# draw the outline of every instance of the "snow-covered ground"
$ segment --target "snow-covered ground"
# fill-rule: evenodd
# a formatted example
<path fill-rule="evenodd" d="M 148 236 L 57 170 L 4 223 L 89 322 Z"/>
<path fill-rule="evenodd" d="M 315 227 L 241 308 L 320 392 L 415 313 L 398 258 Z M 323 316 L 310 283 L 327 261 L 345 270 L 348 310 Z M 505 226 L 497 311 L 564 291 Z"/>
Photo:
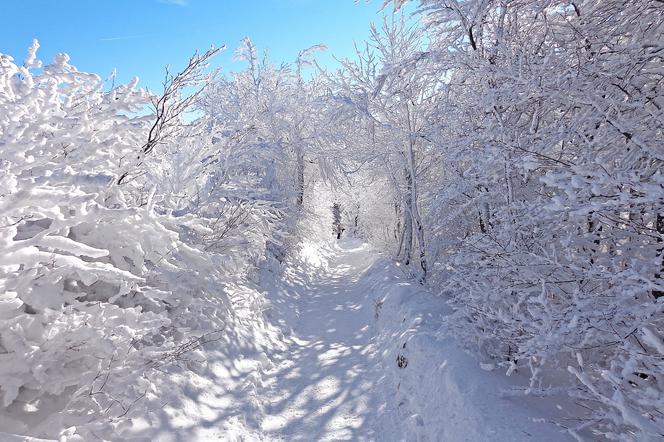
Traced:
<path fill-rule="evenodd" d="M 390 389 L 385 383 L 376 344 L 372 310 L 366 303 L 369 297 L 359 289 L 358 281 L 372 258 L 368 255 L 340 249 L 336 255 L 329 250 L 317 250 L 313 244 L 305 244 L 297 261 L 291 264 L 285 273 L 282 285 L 269 293 L 276 310 L 274 317 L 290 330 L 286 338 L 287 348 L 277 355 L 275 368 L 265 373 L 265 387 L 260 392 L 265 402 L 265 414 L 260 424 L 261 431 L 269 440 L 399 440 L 404 438 L 398 426 Z"/>
<path fill-rule="evenodd" d="M 295 313 L 281 323 L 292 326 L 288 347 L 277 367 L 268 373 L 267 408 L 260 428 L 268 438 L 290 440 L 377 440 L 386 441 L 415 440 L 476 441 L 492 440 L 509 441 L 559 441 L 567 438 L 539 412 L 522 401 L 510 401 L 503 393 L 511 388 L 502 374 L 483 371 L 478 362 L 457 347 L 453 338 L 444 334 L 444 318 L 450 313 L 440 298 L 436 299 L 417 284 L 412 282 L 393 264 L 359 241 L 346 240 L 332 246 L 304 244 L 298 264 L 287 271 L 288 286 L 276 290 L 278 303 Z"/>
<path fill-rule="evenodd" d="M 450 313 L 442 301 L 409 280 L 398 267 L 361 242 L 349 239 L 335 243 L 305 241 L 283 266 L 279 275 L 265 271 L 261 278 L 270 306 L 266 311 L 267 320 L 256 333 L 257 345 L 241 347 L 226 341 L 236 352 L 236 360 L 229 359 L 228 349 L 215 360 L 213 351 L 205 371 L 180 379 L 186 387 L 173 392 L 172 403 L 154 415 L 153 422 L 137 422 L 123 436 L 162 441 L 238 440 L 331 441 L 343 440 L 410 441 L 560 441 L 568 438 L 546 419 L 544 412 L 521 400 L 513 402 L 502 394 L 511 387 L 501 373 L 483 371 L 477 361 L 458 348 L 453 338 L 445 334 L 445 317 Z M 247 337 L 238 336 L 236 344 Z"/>
<path fill-rule="evenodd" d="M 511 399 L 505 393 L 513 387 L 502 373 L 481 370 L 479 362 L 461 350 L 446 328 L 446 319 L 451 312 L 443 301 L 409 278 L 398 266 L 361 241 L 353 239 L 332 240 L 319 232 L 296 245 L 283 263 L 266 263 L 253 284 L 245 281 L 226 288 L 234 306 L 226 328 L 201 351 L 195 352 L 182 368 L 173 367 L 159 379 L 158 397 L 147 398 L 149 413 L 116 423 L 112 432 L 108 427 L 88 427 L 82 434 L 108 440 L 159 441 L 339 441 L 556 441 L 569 439 L 551 422 L 551 410 L 538 410 L 537 403 Z M 60 440 L 72 442 L 84 440 L 73 427 L 60 434 Z M 39 440 L 3 434 L 0 428 L 0 440 L 22 441 Z M 519 382 L 516 375 L 510 382 Z"/>

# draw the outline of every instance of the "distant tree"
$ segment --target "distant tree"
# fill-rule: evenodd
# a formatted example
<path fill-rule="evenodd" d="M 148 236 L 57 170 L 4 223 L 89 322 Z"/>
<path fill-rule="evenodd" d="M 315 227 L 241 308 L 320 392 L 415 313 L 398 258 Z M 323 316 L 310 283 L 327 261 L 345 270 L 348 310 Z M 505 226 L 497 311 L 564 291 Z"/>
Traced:
<path fill-rule="evenodd" d="M 421 31 L 417 28 L 406 24 L 402 17 L 391 22 L 385 20 L 381 29 L 371 28 L 371 39 L 364 51 L 358 51 L 356 60 L 342 60 L 344 69 L 333 83 L 337 101 L 342 105 L 346 112 L 356 113 L 366 128 L 365 133 L 368 139 L 362 154 L 355 158 L 359 163 L 370 163 L 372 167 L 381 168 L 393 186 L 398 229 L 397 255 L 405 265 L 410 265 L 415 253 L 420 280 L 425 281 L 427 274 L 425 229 L 420 207 L 420 185 L 422 169 L 426 168 L 430 158 L 428 154 L 432 146 L 425 132 L 442 80 L 438 75 L 431 75 L 427 72 L 428 60 L 423 55 L 424 44 Z M 417 253 L 412 252 L 417 246 Z"/>
<path fill-rule="evenodd" d="M 342 234 L 345 229 L 342 222 L 342 209 L 339 203 L 335 202 L 332 207 L 333 223 L 333 232 L 337 239 L 340 239 Z"/>

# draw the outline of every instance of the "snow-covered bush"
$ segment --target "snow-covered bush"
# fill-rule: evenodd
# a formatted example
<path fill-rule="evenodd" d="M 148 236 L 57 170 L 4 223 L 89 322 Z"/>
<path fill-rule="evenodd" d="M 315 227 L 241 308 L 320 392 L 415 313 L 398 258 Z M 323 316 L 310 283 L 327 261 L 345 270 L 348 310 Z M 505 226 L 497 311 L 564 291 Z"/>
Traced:
<path fill-rule="evenodd" d="M 197 148 L 191 134 L 196 130 L 183 125 L 156 141 L 150 156 L 144 149 L 159 112 L 145 115 L 144 109 L 159 102 L 159 98 L 136 88 L 136 81 L 107 90 L 99 76 L 77 71 L 64 53 L 57 56 L 52 64 L 43 67 L 36 57 L 36 41 L 22 67 L 6 55 L 0 55 L 0 310 L 0 420 L 3 431 L 52 436 L 72 425 L 104 426 L 141 411 L 142 398 L 158 397 L 154 381 L 166 367 L 190 359 L 183 351 L 197 352 L 202 342 L 213 339 L 232 313 L 231 302 L 223 289 L 226 283 L 247 273 L 250 266 L 227 260 L 228 244 L 216 224 L 248 225 L 243 202 L 236 203 L 244 215 L 240 216 L 213 210 L 189 210 L 201 198 L 217 198 L 220 194 L 208 190 L 205 196 L 191 193 L 178 200 L 175 194 L 185 186 L 189 191 L 198 184 L 209 189 L 220 170 L 205 170 L 203 175 L 170 189 L 163 184 L 168 171 L 183 174 L 192 163 L 181 160 Z M 266 225 L 248 252 L 257 261 L 278 221 L 260 218 Z M 205 137 L 197 137 L 197 143 L 206 143 Z M 174 98 L 181 90 L 172 90 Z"/>
<path fill-rule="evenodd" d="M 530 393 L 545 394 L 553 381 L 550 369 L 569 370 L 568 391 L 590 411 L 572 431 L 588 428 L 607 439 L 654 440 L 664 435 L 664 417 L 658 411 L 664 404 L 663 368 L 659 343 L 664 330 L 662 315 L 662 188 L 662 122 L 660 116 L 663 103 L 661 43 L 664 31 L 656 6 L 647 2 L 524 2 L 445 1 L 424 0 L 421 10 L 435 37 L 442 68 L 450 68 L 447 97 L 439 105 L 445 119 L 436 138 L 444 153 L 445 163 L 460 172 L 449 177 L 432 204 L 443 216 L 430 235 L 431 246 L 444 248 L 445 283 L 460 310 L 459 333 L 491 360 L 512 370 L 526 367 L 532 374 Z M 458 225 L 466 225 L 466 233 L 458 237 Z"/>
<path fill-rule="evenodd" d="M 606 439 L 653 440 L 664 436 L 662 355 L 664 220 L 662 168 L 664 129 L 661 116 L 664 105 L 661 8 L 653 2 L 581 1 L 419 0 L 417 14 L 426 33 L 401 31 L 399 26 L 385 26 L 344 70 L 331 84 L 333 98 L 345 109 L 338 125 L 355 138 L 361 150 L 353 155 L 359 170 L 370 163 L 372 172 L 393 186 L 386 200 L 371 207 L 372 217 L 405 232 L 384 246 L 404 260 L 403 241 L 411 242 L 413 225 L 424 248 L 415 264 L 426 262 L 430 281 L 452 295 L 457 311 L 457 332 L 473 351 L 480 353 L 484 363 L 532 373 L 529 394 L 550 395 L 563 390 L 578 400 L 579 410 L 568 410 L 578 424 L 563 423 L 574 433 L 586 430 Z M 388 203 L 397 205 L 396 215 L 384 210 Z"/>
<path fill-rule="evenodd" d="M 246 64 L 246 68 L 212 82 L 198 101 L 200 108 L 206 116 L 206 132 L 212 139 L 211 147 L 201 161 L 217 169 L 217 173 L 205 188 L 205 192 L 223 193 L 223 198 L 209 198 L 217 206 L 214 211 L 232 219 L 243 218 L 247 227 L 239 232 L 241 242 L 248 242 L 265 237 L 263 232 L 270 231 L 267 247 L 272 255 L 282 256 L 288 246 L 287 237 L 297 230 L 297 221 L 303 220 L 304 211 L 311 211 L 312 201 L 307 201 L 317 181 L 334 179 L 334 172 L 329 165 L 336 164 L 322 147 L 328 137 L 335 135 L 337 131 L 329 128 L 324 119 L 324 101 L 320 100 L 321 78 L 306 79 L 302 70 L 312 64 L 312 54 L 325 48 L 317 45 L 301 51 L 292 65 L 275 66 L 270 61 L 266 51 L 262 57 L 250 39 L 245 38 L 235 53 L 237 61 Z M 241 255 L 244 248 L 236 247 L 236 251 Z"/>

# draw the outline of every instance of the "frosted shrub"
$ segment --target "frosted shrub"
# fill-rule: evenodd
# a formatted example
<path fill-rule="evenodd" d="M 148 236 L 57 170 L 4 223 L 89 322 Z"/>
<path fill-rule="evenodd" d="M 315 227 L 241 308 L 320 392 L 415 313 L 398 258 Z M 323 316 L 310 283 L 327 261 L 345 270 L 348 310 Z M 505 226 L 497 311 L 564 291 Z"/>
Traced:
<path fill-rule="evenodd" d="M 4 430 L 52 435 L 53 430 L 92 421 L 101 414 L 112 419 L 128 415 L 140 408 L 142 396 L 157 394 L 151 381 L 154 364 L 191 339 L 222 327 L 230 307 L 222 287 L 222 269 L 193 237 L 191 246 L 182 241 L 186 227 L 203 235 L 210 230 L 198 219 L 178 219 L 157 206 L 162 199 L 148 176 L 119 187 L 116 183 L 145 139 L 151 116 L 137 116 L 153 99 L 146 91 L 135 89 L 136 81 L 107 90 L 98 76 L 77 71 L 65 54 L 57 55 L 53 63 L 42 67 L 35 54 L 38 46 L 35 41 L 23 66 L 18 66 L 8 55 L 0 55 L 0 406 Z M 31 427 L 24 425 L 32 414 L 41 416 L 40 425 Z M 217 312 L 201 318 L 202 311 Z"/>
<path fill-rule="evenodd" d="M 509 374 L 519 371 L 532 375 L 526 393 L 540 395 L 569 394 L 580 407 L 568 410 L 571 419 L 559 422 L 573 434 L 620 440 L 657 440 L 664 437 L 662 348 L 664 287 L 663 123 L 663 21 L 659 2 L 639 1 L 419 0 L 416 13 L 428 38 L 408 47 L 410 34 L 382 29 L 392 48 L 406 48 L 397 59 L 377 63 L 383 50 L 376 38 L 355 63 L 345 63 L 345 82 L 337 82 L 335 93 L 355 117 L 345 128 L 363 141 L 363 151 L 387 164 L 399 155 L 383 159 L 381 149 L 398 139 L 396 150 L 415 145 L 413 179 L 420 195 L 410 192 L 412 207 L 400 223 L 399 208 L 404 196 L 371 209 L 398 230 L 419 210 L 431 282 L 451 295 L 456 309 L 456 332 L 472 351 L 479 353 L 487 367 L 500 366 Z M 396 102 L 387 109 L 405 112 L 411 106 L 428 104 L 399 137 L 391 136 L 399 121 L 377 112 L 389 99 Z M 394 183 L 403 175 L 403 167 L 375 171 Z M 439 80 L 430 91 L 423 81 L 428 75 Z M 396 215 L 384 217 L 388 203 L 397 206 Z M 401 250 L 399 236 L 385 247 Z M 399 9 L 405 2 L 384 0 Z M 412 99 L 423 93 L 430 103 Z"/>

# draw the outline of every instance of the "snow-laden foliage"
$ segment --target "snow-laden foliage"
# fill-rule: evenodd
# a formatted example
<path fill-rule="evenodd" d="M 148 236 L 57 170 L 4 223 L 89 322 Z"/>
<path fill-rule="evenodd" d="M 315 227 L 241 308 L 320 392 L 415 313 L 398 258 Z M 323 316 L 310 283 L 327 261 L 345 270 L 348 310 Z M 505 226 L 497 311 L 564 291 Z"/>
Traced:
<path fill-rule="evenodd" d="M 413 276 L 449 295 L 456 310 L 450 327 L 484 367 L 528 374 L 531 384 L 514 394 L 571 396 L 558 424 L 572 436 L 622 440 L 656 440 L 664 437 L 664 176 L 664 22 L 659 0 L 418 0 L 414 17 L 395 17 L 370 30 L 370 39 L 334 73 L 318 68 L 312 58 L 321 45 L 300 52 L 293 65 L 275 66 L 246 38 L 235 55 L 247 68 L 211 82 L 203 68 L 211 52 L 193 58 L 179 75 L 167 75 L 161 97 L 136 89 L 136 82 L 109 88 L 97 75 L 78 72 L 63 54 L 42 68 L 34 44 L 22 66 L 0 55 L 0 387 L 4 406 L 0 422 L 28 422 L 44 410 L 56 410 L 40 421 L 62 428 L 78 423 L 73 416 L 106 414 L 113 418 L 132 414 L 145 396 L 155 395 L 151 374 L 223 328 L 239 305 L 224 293 L 233 272 L 245 278 L 268 251 L 280 262 L 286 236 L 311 208 L 330 208 L 328 223 L 331 231 L 335 202 L 344 232 L 362 237 L 396 257 Z M 199 116 L 189 124 L 183 113 L 195 103 Z M 383 1 L 399 10 L 406 1 Z M 333 191 L 319 192 L 322 183 L 335 185 Z M 262 305 L 247 307 L 261 314 Z"/>
<path fill-rule="evenodd" d="M 371 177 L 380 182 L 390 195 L 382 208 L 388 212 L 387 218 L 376 213 L 372 216 L 394 221 L 394 226 L 386 225 L 381 229 L 396 238 L 396 255 L 406 266 L 416 262 L 421 280 L 426 279 L 428 269 L 422 216 L 418 202 L 421 192 L 419 188 L 420 174 L 425 174 L 422 159 L 435 157 L 427 131 L 432 127 L 430 120 L 443 79 L 437 72 L 426 70 L 430 63 L 422 51 L 421 30 L 408 25 L 402 20 L 384 21 L 381 29 L 371 26 L 371 39 L 363 50 L 358 50 L 357 60 L 342 60 L 343 69 L 329 80 L 334 92 L 330 99 L 338 106 L 339 124 L 344 124 L 345 128 L 353 127 L 347 136 L 355 146 L 346 156 L 358 163 L 352 175 L 358 185 L 366 186 L 368 175 L 380 171 L 380 177 Z M 411 69 L 416 63 L 422 63 L 421 69 Z M 382 232 L 374 232 L 373 236 L 381 236 Z"/>
<path fill-rule="evenodd" d="M 276 66 L 271 63 L 266 52 L 261 56 L 251 40 L 245 38 L 236 52 L 236 59 L 246 63 L 247 67 L 239 72 L 220 78 L 209 86 L 200 100 L 200 106 L 209 117 L 209 129 L 223 155 L 211 157 L 224 164 L 224 170 L 233 175 L 237 165 L 252 164 L 252 176 L 262 177 L 261 186 L 270 192 L 261 198 L 271 201 L 280 201 L 287 204 L 281 208 L 300 208 L 304 205 L 305 181 L 309 173 L 307 164 L 315 164 L 325 174 L 326 160 L 320 153 L 319 140 L 324 137 L 326 130 L 322 128 L 318 117 L 320 106 L 313 105 L 317 82 L 304 80 L 302 69 L 310 64 L 311 53 L 323 48 L 318 46 L 301 51 L 295 63 L 295 69 L 288 65 Z"/>
<path fill-rule="evenodd" d="M 410 242 L 412 226 L 422 226 L 424 247 L 414 268 L 452 296 L 457 309 L 457 334 L 489 365 L 531 372 L 531 385 L 524 393 L 546 396 L 564 390 L 577 399 L 578 409 L 570 411 L 578 421 L 561 422 L 573 435 L 588 430 L 611 440 L 654 440 L 664 436 L 664 394 L 663 335 L 664 181 L 663 177 L 664 33 L 661 4 L 647 1 L 577 1 L 421 0 L 416 15 L 423 29 L 408 33 L 403 25 L 386 25 L 356 62 L 345 62 L 344 81 L 334 81 L 334 97 L 364 130 L 355 130 L 362 138 L 364 156 L 356 156 L 358 163 L 371 162 L 371 170 L 392 182 L 394 212 L 375 206 L 373 215 L 398 232 L 389 248 L 403 255 L 403 241 Z M 419 117 L 409 123 L 408 114 Z"/>
<path fill-rule="evenodd" d="M 63 53 L 43 67 L 36 54 L 38 45 L 35 41 L 23 65 L 0 53 L 0 420 L 3 431 L 52 436 L 69 427 L 87 425 L 89 429 L 120 422 L 123 418 L 145 414 L 145 404 L 160 394 L 156 386 L 162 373 L 174 366 L 203 362 L 202 344 L 218 339 L 239 303 L 230 299 L 224 287 L 247 274 L 263 255 L 266 243 L 281 226 L 275 205 L 253 202 L 255 185 L 247 189 L 244 181 L 227 176 L 233 168 L 205 157 L 216 148 L 203 123 L 185 124 L 182 113 L 194 100 L 180 96 L 181 89 L 203 83 L 205 57 L 194 56 L 182 74 L 167 77 L 165 95 L 158 97 L 136 88 L 137 81 L 108 89 L 99 76 L 78 71 Z"/>

